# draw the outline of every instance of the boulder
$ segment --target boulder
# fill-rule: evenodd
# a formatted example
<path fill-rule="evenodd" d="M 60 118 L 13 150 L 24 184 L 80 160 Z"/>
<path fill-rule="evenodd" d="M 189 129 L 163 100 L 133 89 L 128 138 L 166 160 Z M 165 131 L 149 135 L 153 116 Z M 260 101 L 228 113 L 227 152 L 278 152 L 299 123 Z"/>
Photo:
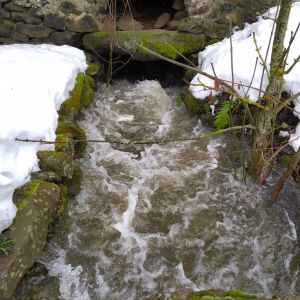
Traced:
<path fill-rule="evenodd" d="M 171 14 L 167 13 L 164 13 L 160 15 L 156 21 L 154 25 L 154 28 L 157 29 L 165 28 L 167 24 L 170 20 L 171 18 Z"/>
<path fill-rule="evenodd" d="M 56 173 L 64 179 L 67 180 L 71 179 L 73 175 L 75 168 L 75 163 L 71 156 L 67 154 L 62 152 L 46 151 L 38 151 L 37 156 L 39 160 L 39 166 L 42 171 L 52 171 Z"/>
<path fill-rule="evenodd" d="M 143 28 L 142 24 L 134 19 L 131 15 L 127 14 L 125 14 L 118 19 L 117 24 L 119 28 L 119 30 L 126 31 L 127 31 L 134 30 L 132 31 L 142 30 Z"/>
<path fill-rule="evenodd" d="M 83 39 L 84 47 L 89 50 L 94 50 L 100 53 L 109 53 L 111 40 L 113 43 L 114 52 L 128 55 L 128 52 L 132 53 L 134 60 L 155 60 L 156 58 L 141 47 L 141 45 L 154 51 L 168 58 L 175 59 L 179 58 L 182 55 L 187 55 L 193 53 L 198 52 L 204 48 L 206 44 L 206 38 L 204 34 L 181 33 L 181 32 L 157 29 L 157 30 L 126 31 L 108 32 L 101 32 L 86 34 Z"/>
<path fill-rule="evenodd" d="M 35 25 L 27 24 L 20 22 L 21 23 L 17 23 L 16 28 L 17 31 L 28 36 L 28 37 L 35 38 L 47 38 L 53 30 L 52 30 L 49 28 L 42 25 Z"/>
<path fill-rule="evenodd" d="M 39 180 L 33 180 L 14 192 L 14 202 L 18 208 L 18 212 L 13 224 L 5 233 L 13 243 L 13 248 L 12 253 L 8 256 L 0 256 L 0 291 L 2 300 L 10 300 L 17 285 L 25 273 L 33 264 L 43 248 L 47 237 L 48 226 L 51 221 L 58 201 L 60 196 L 60 188 L 55 184 Z"/>
<path fill-rule="evenodd" d="M 50 28 L 52 28 L 56 30 L 60 30 L 64 31 L 65 30 L 67 25 L 67 21 L 66 17 L 62 16 L 60 16 L 52 14 L 49 14 L 44 16 L 44 20 L 43 22 L 44 26 L 46 26 Z"/>
<path fill-rule="evenodd" d="M 90 32 L 95 32 L 101 30 L 100 25 L 94 16 L 85 14 L 82 15 L 77 17 L 69 17 L 66 26 L 67 31 L 83 33 Z"/>

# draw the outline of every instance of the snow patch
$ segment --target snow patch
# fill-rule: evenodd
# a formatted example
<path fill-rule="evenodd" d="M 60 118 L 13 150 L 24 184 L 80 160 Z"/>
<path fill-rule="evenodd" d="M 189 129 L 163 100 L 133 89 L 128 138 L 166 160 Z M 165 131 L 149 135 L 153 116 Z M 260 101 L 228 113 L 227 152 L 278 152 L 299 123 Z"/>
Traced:
<path fill-rule="evenodd" d="M 268 45 L 273 24 L 273 20 L 276 15 L 277 7 L 273 7 L 265 14 L 268 18 L 258 17 L 258 21 L 252 24 L 247 24 L 243 31 L 235 31 L 232 36 L 233 52 L 233 64 L 235 88 L 242 96 L 247 96 L 251 100 L 256 102 L 259 97 L 259 91 L 262 77 L 262 90 L 266 90 L 268 83 L 266 71 L 263 75 L 263 64 L 258 60 L 254 77 L 253 75 L 257 57 L 256 47 L 252 37 L 254 32 L 257 41 L 257 45 L 263 58 L 266 57 Z M 199 65 L 202 71 L 214 76 L 213 66 L 217 77 L 221 79 L 226 80 L 230 83 L 232 79 L 231 68 L 231 62 L 230 39 L 226 37 L 223 41 L 206 47 L 204 51 L 199 54 Z M 218 91 L 204 87 L 214 87 L 214 81 L 198 73 L 191 82 L 190 86 L 190 90 L 194 97 L 198 99 L 203 99 L 210 95 L 216 95 Z M 284 76 L 285 83 L 283 87 L 284 91 L 294 94 L 300 91 L 300 63 L 298 63 L 291 72 Z M 300 8 L 300 1 L 294 3 L 291 10 L 285 42 L 285 46 L 288 46 L 291 32 L 295 32 L 299 22 Z M 299 56 L 300 38 L 300 34 L 297 34 L 295 39 L 290 49 L 287 61 L 287 68 L 292 65 L 295 59 Z M 300 145 L 300 126 L 298 125 L 296 132 L 291 136 L 289 141 L 294 150 L 297 151 Z M 294 114 L 300 118 L 300 96 L 294 100 L 295 110 Z M 271 59 L 271 49 L 267 56 L 268 67 Z M 253 76 L 253 80 L 252 84 L 250 83 Z M 255 88 L 248 88 L 251 85 Z"/>
<path fill-rule="evenodd" d="M 74 87 L 77 74 L 84 71 L 87 67 L 84 53 L 81 50 L 68 46 L 14 44 L 14 45 L 0 46 L 0 80 L 1 84 L 0 111 L 0 232 L 10 226 L 17 210 L 12 201 L 13 192 L 16 188 L 21 186 L 30 179 L 30 172 L 38 170 L 36 152 L 40 150 L 53 150 L 53 146 L 28 143 L 16 142 L 15 138 L 55 140 L 55 132 L 58 116 L 57 111 L 64 100 L 68 98 L 70 92 Z"/>

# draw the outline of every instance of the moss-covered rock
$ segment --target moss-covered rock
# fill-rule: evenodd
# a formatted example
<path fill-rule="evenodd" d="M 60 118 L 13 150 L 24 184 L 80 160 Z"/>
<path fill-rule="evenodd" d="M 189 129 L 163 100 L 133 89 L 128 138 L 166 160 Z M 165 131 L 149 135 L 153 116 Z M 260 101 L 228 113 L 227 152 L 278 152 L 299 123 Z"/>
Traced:
<path fill-rule="evenodd" d="M 76 83 L 74 88 L 70 93 L 70 95 L 68 99 L 63 102 L 58 113 L 59 113 L 59 119 L 62 120 L 67 121 L 71 121 L 75 120 L 79 117 L 81 110 L 82 102 L 81 104 L 82 93 L 84 88 L 85 82 L 85 76 L 83 73 L 79 73 L 76 78 Z"/>
<path fill-rule="evenodd" d="M 72 136 L 75 141 L 75 157 L 82 157 L 85 150 L 87 144 L 86 140 L 86 136 L 85 133 L 79 126 L 72 122 L 67 122 L 59 121 L 58 124 L 56 131 L 56 134 L 64 134 L 68 133 L 72 135 Z"/>
<path fill-rule="evenodd" d="M 32 180 L 37 179 L 46 181 L 58 184 L 61 184 L 63 181 L 62 177 L 55 172 L 51 171 L 41 171 L 37 172 L 31 173 L 31 178 Z"/>
<path fill-rule="evenodd" d="M 71 156 L 67 155 L 67 154 L 62 152 L 46 151 L 40 151 L 36 154 L 39 160 L 39 167 L 44 171 L 52 171 L 56 173 L 64 179 L 68 180 L 72 178 L 76 166 L 74 161 Z"/>
<path fill-rule="evenodd" d="M 195 114 L 199 114 L 201 111 L 201 106 L 199 100 L 198 100 L 190 94 L 187 90 L 183 89 L 180 94 L 179 97 L 180 97 L 180 101 L 185 104 L 186 108 L 192 113 Z"/>
<path fill-rule="evenodd" d="M 257 296 L 250 294 L 237 290 L 230 290 L 224 293 L 224 292 L 217 290 L 205 290 L 203 291 L 197 291 L 199 292 L 191 291 L 178 291 L 167 293 L 163 293 L 155 295 L 150 299 L 153 300 L 249 300 L 260 299 L 262 300 L 266 298 L 258 298 Z"/>
<path fill-rule="evenodd" d="M 80 115 L 83 106 L 86 107 L 91 103 L 93 96 L 93 89 L 96 85 L 94 79 L 90 76 L 83 73 L 79 73 L 76 78 L 76 83 L 74 89 L 70 93 L 69 98 L 63 102 L 60 108 L 59 113 L 59 120 L 63 121 L 67 121 L 71 122 L 72 121 L 77 120 Z"/>
<path fill-rule="evenodd" d="M 133 54 L 133 59 L 140 60 L 151 60 L 155 59 L 152 55 L 148 54 L 140 45 L 150 49 L 166 57 L 173 59 L 177 59 L 182 55 L 186 55 L 197 52 L 203 49 L 206 43 L 206 39 L 204 34 L 197 34 L 157 29 L 157 30 L 124 31 L 110 32 L 99 32 L 87 34 L 84 36 L 83 41 L 85 48 L 92 49 L 101 53 L 106 53 L 110 51 L 110 45 L 113 41 L 113 51 L 117 53 L 128 55 L 128 52 Z"/>
<path fill-rule="evenodd" d="M 88 107 L 92 101 L 93 97 L 93 89 L 90 84 L 86 84 L 84 87 L 82 95 L 81 102 L 83 107 Z"/>
<path fill-rule="evenodd" d="M 6 300 L 10 299 L 17 285 L 26 271 L 32 266 L 36 258 L 43 248 L 45 243 L 49 224 L 52 219 L 54 211 L 60 195 L 60 188 L 55 184 L 39 180 L 34 180 L 29 182 L 21 188 L 15 191 L 14 196 L 14 202 L 19 209 L 13 224 L 6 233 L 13 242 L 14 247 L 12 253 L 8 256 L 0 256 L 0 292 L 2 300 Z"/>
<path fill-rule="evenodd" d="M 56 219 L 60 220 L 60 219 L 65 217 L 67 213 L 69 189 L 67 185 L 60 185 L 60 197 L 56 207 L 56 211 L 55 214 Z"/>
<path fill-rule="evenodd" d="M 93 76 L 97 75 L 101 70 L 102 69 L 102 65 L 97 64 L 93 63 L 90 63 L 88 66 L 88 67 L 85 72 L 86 72 L 86 74 Z"/>
<path fill-rule="evenodd" d="M 62 134 L 58 134 L 56 138 L 55 151 L 59 152 L 63 152 L 73 157 L 74 157 L 75 153 L 75 143 L 73 139 L 73 137 L 71 133 L 64 133 Z"/>

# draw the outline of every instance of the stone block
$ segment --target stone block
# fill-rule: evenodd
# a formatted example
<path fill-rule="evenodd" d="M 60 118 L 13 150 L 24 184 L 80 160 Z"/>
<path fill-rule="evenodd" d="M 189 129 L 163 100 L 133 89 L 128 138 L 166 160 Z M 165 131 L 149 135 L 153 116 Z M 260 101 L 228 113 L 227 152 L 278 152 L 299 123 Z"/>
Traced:
<path fill-rule="evenodd" d="M 58 201 L 60 196 L 60 188 L 55 184 L 39 180 L 33 180 L 14 192 L 14 202 L 18 208 L 18 212 L 13 224 L 7 231 L 8 238 L 12 239 L 13 243 L 13 252 L 8 256 L 4 256 L 0 257 L 0 288 L 1 300 L 7 300 L 11 299 L 17 285 L 27 270 L 31 267 L 42 250 L 46 240 L 48 230 L 48 226 L 52 219 Z"/>
<path fill-rule="evenodd" d="M 82 16 L 69 18 L 67 23 L 66 28 L 68 31 L 75 32 L 84 33 L 91 32 L 95 32 L 101 30 L 100 25 L 93 15 L 84 15 Z"/>
<path fill-rule="evenodd" d="M 0 36 L 5 37 L 9 37 L 11 33 L 14 29 L 15 28 L 15 24 L 12 22 L 8 20 L 0 20 Z"/>
<path fill-rule="evenodd" d="M 157 29 L 165 28 L 167 24 L 170 20 L 171 18 L 171 14 L 167 13 L 164 13 L 160 15 L 156 21 L 154 25 L 154 28 Z"/>
<path fill-rule="evenodd" d="M 46 151 L 40 151 L 36 154 L 39 160 L 39 167 L 40 167 L 42 171 L 51 171 L 56 173 L 64 179 L 67 180 L 71 179 L 73 175 L 75 168 L 75 163 L 71 156 L 67 155 L 67 154 L 62 152 Z"/>
<path fill-rule="evenodd" d="M 143 29 L 143 28 L 142 24 L 134 19 L 133 18 L 131 15 L 126 14 L 124 15 L 118 19 L 117 24 L 120 30 L 125 31 L 135 30 L 139 30 Z"/>
<path fill-rule="evenodd" d="M 28 42 L 29 39 L 28 36 L 25 35 L 21 33 L 16 31 L 12 31 L 11 36 L 10 34 L 10 38 L 12 38 L 14 40 L 24 43 Z"/>
<path fill-rule="evenodd" d="M 59 45 L 63 45 L 65 44 L 73 46 L 79 46 L 81 42 L 81 35 L 77 33 L 73 32 L 64 31 L 62 32 L 54 32 L 50 35 L 50 39 L 54 44 Z"/>
<path fill-rule="evenodd" d="M 5 9 L 11 12 L 22 12 L 27 10 L 25 8 L 15 4 L 11 2 L 10 3 L 6 3 L 4 6 Z"/>
<path fill-rule="evenodd" d="M 74 3 L 68 1 L 64 1 L 59 5 L 58 10 L 63 13 L 68 14 L 72 13 L 70 14 L 80 15 L 82 13 Z"/>
<path fill-rule="evenodd" d="M 10 12 L 9 12 L 6 10 L 0 7 L 0 19 L 9 19 L 10 17 Z"/>
<path fill-rule="evenodd" d="M 50 28 L 52 28 L 56 30 L 62 30 L 62 31 L 66 30 L 67 21 L 66 17 L 56 15 L 52 14 L 49 14 L 44 16 L 44 20 L 43 22 L 44 26 L 46 26 Z"/>
<path fill-rule="evenodd" d="M 37 25 L 41 24 L 42 22 L 43 21 L 39 18 L 38 18 L 31 16 L 26 12 L 11 12 L 11 16 L 12 20 L 16 21 L 17 22 L 24 22 L 28 24 Z"/>
<path fill-rule="evenodd" d="M 26 35 L 31 38 L 48 38 L 50 34 L 53 30 L 49 28 L 42 25 L 35 25 L 27 24 L 20 22 L 22 23 L 17 23 L 16 28 L 17 31 L 21 33 Z"/>

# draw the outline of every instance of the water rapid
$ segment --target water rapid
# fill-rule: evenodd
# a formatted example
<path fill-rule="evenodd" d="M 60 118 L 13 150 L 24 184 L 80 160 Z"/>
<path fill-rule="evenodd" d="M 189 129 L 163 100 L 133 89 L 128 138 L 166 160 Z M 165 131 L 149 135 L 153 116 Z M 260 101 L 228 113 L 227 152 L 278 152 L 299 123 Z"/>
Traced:
<path fill-rule="evenodd" d="M 102 143 L 89 144 L 85 156 L 79 161 L 84 173 L 81 193 L 70 203 L 69 214 L 65 223 L 60 225 L 59 232 L 52 237 L 39 260 L 47 267 L 48 273 L 43 280 L 44 293 L 48 293 L 45 299 L 51 299 L 50 291 L 56 283 L 59 299 L 73 300 L 104 299 L 145 299 L 157 292 L 190 289 L 196 290 L 237 288 L 267 296 L 277 293 L 300 292 L 300 283 L 298 277 L 299 263 L 297 227 L 289 209 L 280 203 L 268 207 L 264 191 L 235 180 L 230 171 L 222 161 L 226 143 L 223 137 L 212 135 L 209 129 L 204 127 L 199 119 L 188 115 L 184 107 L 175 105 L 176 88 L 163 89 L 157 81 L 143 81 L 133 84 L 124 80 L 115 82 L 111 87 L 99 87 L 92 105 L 85 113 L 80 125 L 86 132 L 88 137 L 95 139 L 109 139 L 129 141 L 196 136 L 204 136 L 202 140 L 140 146 Z"/>

